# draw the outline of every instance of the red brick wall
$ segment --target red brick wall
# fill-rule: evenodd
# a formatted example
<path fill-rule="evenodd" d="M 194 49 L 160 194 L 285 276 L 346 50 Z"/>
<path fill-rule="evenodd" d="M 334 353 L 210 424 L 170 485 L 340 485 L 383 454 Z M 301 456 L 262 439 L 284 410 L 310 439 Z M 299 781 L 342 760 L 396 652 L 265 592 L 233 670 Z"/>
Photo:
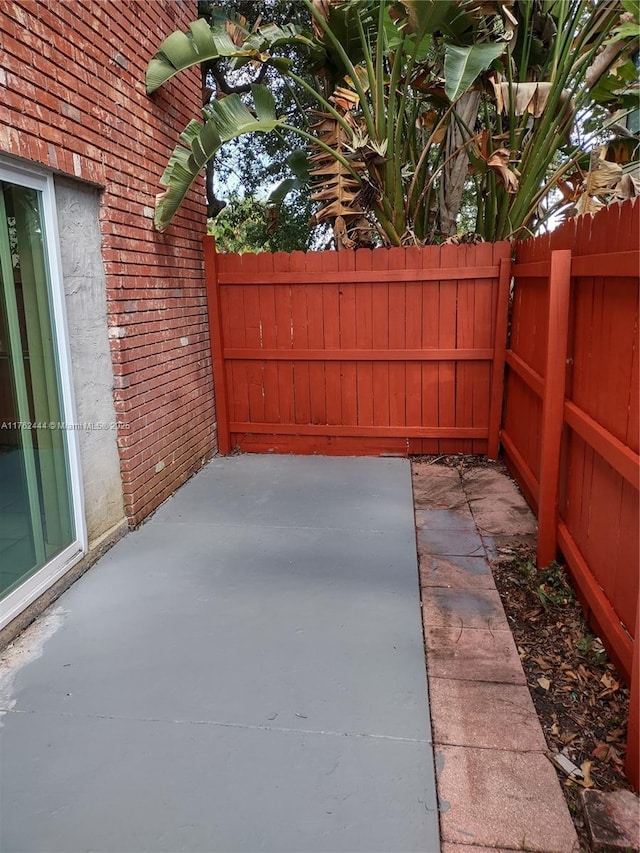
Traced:
<path fill-rule="evenodd" d="M 192 191 L 181 213 L 164 235 L 153 229 L 153 206 L 159 180 L 178 135 L 188 120 L 199 115 L 200 85 L 198 69 L 179 76 L 152 97 L 145 95 L 145 66 L 163 39 L 175 29 L 184 29 L 197 15 L 196 0 L 119 0 L 105 3 L 94 0 L 20 0 L 16 2 L 0 2 L 0 150 L 103 187 L 100 222 L 106 275 L 115 403 L 119 420 L 131 426 L 118 435 L 126 510 L 132 523 L 138 523 L 184 481 L 215 450 L 214 407 L 201 241 L 206 220 L 202 184 Z"/>

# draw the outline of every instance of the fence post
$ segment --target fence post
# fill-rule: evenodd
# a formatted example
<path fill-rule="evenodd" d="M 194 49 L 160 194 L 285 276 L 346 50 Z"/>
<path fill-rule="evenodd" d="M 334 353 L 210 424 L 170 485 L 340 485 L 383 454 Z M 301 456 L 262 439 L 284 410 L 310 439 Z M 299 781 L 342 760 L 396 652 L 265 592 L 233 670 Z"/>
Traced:
<path fill-rule="evenodd" d="M 231 449 L 229 427 L 226 375 L 223 352 L 223 341 L 221 323 L 221 311 L 220 296 L 217 275 L 217 268 L 215 238 L 211 236 L 205 236 L 203 240 L 205 267 L 205 276 L 210 339 L 210 345 L 213 369 L 214 393 L 216 408 L 218 447 L 218 452 L 222 455 L 228 455 Z"/>
<path fill-rule="evenodd" d="M 637 607 L 631 673 L 629 714 L 627 734 L 626 773 L 635 791 L 640 790 L 640 632 L 640 593 Z"/>
<path fill-rule="evenodd" d="M 488 433 L 488 442 L 487 455 L 489 459 L 497 459 L 499 451 L 499 438 L 504 397 L 505 365 L 508 319 L 509 298 L 511 275 L 511 258 L 500 258 L 500 264 L 494 333 L 494 349 Z"/>
<path fill-rule="evenodd" d="M 538 503 L 538 538 L 537 561 L 538 567 L 548 566 L 556 557 L 557 545 L 557 510 L 561 441 L 563 428 L 571 275 L 571 250 L 556 250 L 551 253 L 549 280 L 549 307 L 545 381 L 542 414 L 541 441 L 540 476 Z"/>

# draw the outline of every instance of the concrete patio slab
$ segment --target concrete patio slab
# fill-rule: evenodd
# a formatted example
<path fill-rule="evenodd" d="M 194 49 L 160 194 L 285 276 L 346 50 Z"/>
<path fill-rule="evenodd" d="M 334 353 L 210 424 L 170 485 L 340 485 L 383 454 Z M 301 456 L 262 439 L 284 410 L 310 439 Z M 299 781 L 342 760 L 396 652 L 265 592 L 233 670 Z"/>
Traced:
<path fill-rule="evenodd" d="M 60 631 L 47 643 L 47 655 L 31 665 L 28 679 L 17 678 L 21 708 L 30 711 L 100 714 L 154 718 L 159 707 L 170 719 L 206 719 L 262 726 L 277 714 L 279 724 L 294 728 L 359 731 L 415 738 L 430 738 L 424 696 L 411 687 L 419 677 L 424 682 L 424 654 L 419 624 L 405 616 L 417 610 L 417 576 L 411 576 L 403 559 L 410 545 L 394 532 L 304 529 L 249 526 L 226 527 L 152 522 L 126 537 L 103 558 L 89 588 L 75 586 L 59 605 L 70 611 Z M 377 665 L 386 672 L 383 691 L 370 674 Z M 173 499 L 180 507 L 182 494 Z"/>
<path fill-rule="evenodd" d="M 344 457 L 337 463 L 327 457 L 290 456 L 286 466 L 277 462 L 279 456 L 250 454 L 215 458 L 182 488 L 171 503 L 165 503 L 155 514 L 153 521 L 171 524 L 182 522 L 212 524 L 223 526 L 250 524 L 280 528 L 285 527 L 397 532 L 414 536 L 413 514 L 407 514 L 409 464 L 406 460 L 388 459 L 367 460 Z"/>
<path fill-rule="evenodd" d="M 141 529 L 125 537 L 6 652 L 0 695 L 3 710 L 0 849 L 27 851 L 150 851 L 438 851 L 439 837 L 420 613 L 409 463 L 404 460 L 344 459 L 251 456 L 216 459 L 172 498 Z"/>
<path fill-rule="evenodd" d="M 203 723 L 72 716 L 15 714 L 3 752 L 3 765 L 12 769 L 2 794 L 3 815 L 2 850 L 8 853 L 74 853 L 88 850 L 97 853 L 241 851 L 247 853 L 258 851 L 344 851 L 437 850 L 437 838 L 424 827 L 436 824 L 434 781 L 428 770 L 430 746 L 384 738 L 331 736 L 269 728 L 259 729 Z"/>

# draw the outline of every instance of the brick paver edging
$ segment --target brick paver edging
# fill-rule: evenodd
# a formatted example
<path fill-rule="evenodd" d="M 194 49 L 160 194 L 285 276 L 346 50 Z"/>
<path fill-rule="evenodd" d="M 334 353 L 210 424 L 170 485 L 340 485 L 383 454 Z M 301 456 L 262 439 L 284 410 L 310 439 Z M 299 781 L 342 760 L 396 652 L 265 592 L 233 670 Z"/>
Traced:
<path fill-rule="evenodd" d="M 508 538 L 518 541 L 535 536 L 535 522 L 513 482 L 496 466 L 474 468 L 462 473 L 458 469 L 416 460 L 412 466 L 421 594 L 439 802 L 442 853 L 480 853 L 484 850 L 525 850 L 543 853 L 575 853 L 580 846 L 554 767 L 546 756 L 546 742 L 527 687 L 525 674 L 487 561 Z"/>

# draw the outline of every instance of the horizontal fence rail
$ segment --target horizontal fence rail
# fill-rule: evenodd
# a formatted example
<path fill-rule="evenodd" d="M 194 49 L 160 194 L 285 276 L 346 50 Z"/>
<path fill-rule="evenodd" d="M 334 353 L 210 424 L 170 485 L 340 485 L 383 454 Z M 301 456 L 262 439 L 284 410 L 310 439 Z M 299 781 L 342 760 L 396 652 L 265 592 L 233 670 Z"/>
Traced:
<path fill-rule="evenodd" d="M 638 613 L 640 564 L 639 499 L 640 476 L 638 390 L 640 385 L 638 323 L 640 204 L 629 203 L 569 222 L 552 233 L 516 245 L 510 341 L 506 356 L 505 408 L 501 440 L 509 466 L 539 518 L 538 565 L 548 565 L 561 549 L 595 632 L 601 636 L 614 662 L 632 685 L 627 772 L 637 788 L 639 782 L 638 753 Z"/>
<path fill-rule="evenodd" d="M 440 452 L 485 452 L 497 456 L 502 394 L 510 270 L 510 244 L 342 252 L 217 255 L 212 238 L 206 238 L 207 267 L 220 448 L 224 453 L 235 447 L 247 451 L 397 454 Z"/>

